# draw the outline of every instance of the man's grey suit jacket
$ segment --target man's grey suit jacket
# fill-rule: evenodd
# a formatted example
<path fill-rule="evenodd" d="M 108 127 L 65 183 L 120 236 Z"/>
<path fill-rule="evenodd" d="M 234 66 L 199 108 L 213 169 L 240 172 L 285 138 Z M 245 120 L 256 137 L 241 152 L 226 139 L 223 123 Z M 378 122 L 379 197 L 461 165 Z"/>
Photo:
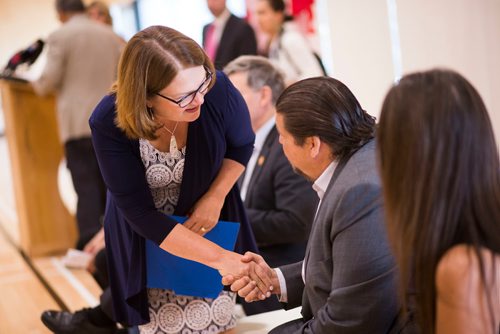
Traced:
<path fill-rule="evenodd" d="M 322 334 L 353 333 L 387 333 L 397 317 L 398 309 L 396 273 L 395 263 L 387 240 L 383 215 L 381 185 L 376 166 L 375 141 L 371 140 L 345 161 L 339 161 L 320 206 L 312 227 L 304 261 L 280 268 L 285 276 L 288 298 L 285 308 L 291 308 L 302 305 L 303 320 L 293 323 L 290 327 L 282 326 L 271 333 L 309 333 Z M 301 276 L 302 262 L 305 262 L 305 286 Z"/>

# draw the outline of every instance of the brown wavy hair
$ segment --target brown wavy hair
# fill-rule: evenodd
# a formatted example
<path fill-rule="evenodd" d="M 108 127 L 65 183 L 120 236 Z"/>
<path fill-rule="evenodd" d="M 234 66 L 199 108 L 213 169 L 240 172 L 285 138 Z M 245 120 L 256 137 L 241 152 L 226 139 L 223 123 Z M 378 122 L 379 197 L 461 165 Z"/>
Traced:
<path fill-rule="evenodd" d="M 135 34 L 126 45 L 119 62 L 118 67 L 117 80 L 112 89 L 116 96 L 116 125 L 125 132 L 128 137 L 133 139 L 144 138 L 152 140 L 157 138 L 155 133 L 159 126 L 146 106 L 147 99 L 152 97 L 158 92 L 168 86 L 180 70 L 196 66 L 205 66 L 213 75 L 209 90 L 215 82 L 215 70 L 213 64 L 203 50 L 194 40 L 171 28 L 163 26 L 151 26 Z"/>
<path fill-rule="evenodd" d="M 477 90 L 461 74 L 448 70 L 438 69 L 407 75 L 389 91 L 383 104 L 377 136 L 379 158 L 389 236 L 401 271 L 400 289 L 404 304 L 412 304 L 406 292 L 410 284 L 416 291 L 417 319 L 423 333 L 435 333 L 436 293 L 435 282 L 437 265 L 447 250 L 455 245 L 464 243 L 470 245 L 479 259 L 482 282 L 486 286 L 484 263 L 480 254 L 481 246 L 500 254 L 500 171 L 498 150 L 487 110 Z M 493 308 L 489 302 L 490 313 Z"/>

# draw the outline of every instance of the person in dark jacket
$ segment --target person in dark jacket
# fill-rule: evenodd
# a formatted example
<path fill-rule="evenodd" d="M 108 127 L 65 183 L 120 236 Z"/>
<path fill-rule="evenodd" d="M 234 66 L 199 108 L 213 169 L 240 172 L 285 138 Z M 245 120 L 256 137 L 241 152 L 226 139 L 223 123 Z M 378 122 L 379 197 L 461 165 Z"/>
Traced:
<path fill-rule="evenodd" d="M 229 11 L 226 6 L 226 0 L 207 0 L 207 6 L 215 18 L 213 22 L 204 26 L 202 44 L 207 53 L 212 60 L 216 69 L 222 70 L 224 66 L 232 60 L 242 55 L 257 55 L 257 42 L 254 30 L 245 20 L 236 16 Z"/>

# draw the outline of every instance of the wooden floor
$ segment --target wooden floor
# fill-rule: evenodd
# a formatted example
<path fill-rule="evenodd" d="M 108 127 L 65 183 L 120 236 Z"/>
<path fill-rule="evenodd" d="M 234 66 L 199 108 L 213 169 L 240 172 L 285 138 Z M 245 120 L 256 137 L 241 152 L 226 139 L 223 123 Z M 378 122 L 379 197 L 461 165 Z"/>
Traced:
<path fill-rule="evenodd" d="M 58 257 L 44 257 L 34 259 L 26 258 L 18 247 L 19 241 L 19 232 L 10 172 L 9 157 L 5 137 L 0 137 L 0 330 L 0 334 L 35 333 L 50 333 L 40 321 L 40 315 L 44 310 L 53 309 L 58 310 L 63 309 L 74 310 L 98 304 L 98 297 L 101 291 L 89 273 L 82 270 L 69 270 L 62 265 Z"/>
<path fill-rule="evenodd" d="M 0 333 L 4 334 L 25 333 L 50 333 L 43 325 L 40 321 L 40 314 L 47 309 L 61 309 L 16 249 L 6 238 L 4 234 L 0 232 Z"/>
<path fill-rule="evenodd" d="M 0 137 L 0 295 L 0 333 L 50 333 L 40 321 L 40 313 L 47 309 L 59 309 L 60 307 L 27 263 L 16 246 L 18 242 L 18 230 L 16 225 L 17 219 L 10 173 L 10 168 L 5 137 Z"/>
<path fill-rule="evenodd" d="M 73 311 L 98 304 L 101 290 L 92 277 L 85 270 L 70 270 L 64 267 L 58 257 L 52 257 L 31 259 L 25 258 L 12 242 L 8 238 L 3 230 L 0 231 L 0 333 L 49 333 L 40 321 L 40 316 L 43 311 L 50 309 L 59 310 L 63 309 Z"/>

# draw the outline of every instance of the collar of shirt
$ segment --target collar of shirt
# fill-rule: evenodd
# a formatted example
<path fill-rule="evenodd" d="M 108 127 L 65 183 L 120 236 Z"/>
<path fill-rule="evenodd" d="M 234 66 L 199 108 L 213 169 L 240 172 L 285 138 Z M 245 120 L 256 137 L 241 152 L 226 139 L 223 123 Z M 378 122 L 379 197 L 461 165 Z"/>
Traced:
<path fill-rule="evenodd" d="M 252 155 L 247 165 L 242 184 L 240 192 L 243 201 L 245 200 L 248 187 L 252 174 L 265 141 L 268 135 L 272 128 L 275 124 L 275 118 L 271 117 L 267 122 L 256 131 L 256 135 L 255 139 L 254 148 Z"/>
<path fill-rule="evenodd" d="M 318 178 L 317 178 L 312 187 L 316 192 L 321 202 L 322 198 L 323 200 L 324 195 L 336 168 L 338 163 L 334 160 L 329 165 Z"/>
<path fill-rule="evenodd" d="M 321 204 L 322 200 L 336 168 L 338 164 L 337 160 L 333 160 L 323 172 L 316 180 L 312 186 L 312 187 L 316 192 L 319 198 L 319 203 L 318 203 L 314 219 L 315 221 Z M 303 281 L 305 284 L 305 269 L 306 257 L 302 263 L 301 276 Z"/>
<path fill-rule="evenodd" d="M 95 22 L 91 20 L 86 13 L 76 13 L 69 18 L 67 22 L 74 21 L 80 21 L 84 20 L 86 21 L 90 21 Z"/>
<path fill-rule="evenodd" d="M 262 149 L 264 143 L 269 133 L 275 124 L 275 118 L 271 117 L 267 122 L 256 131 L 255 136 L 254 151 L 255 153 L 256 150 L 258 155 Z"/>
<path fill-rule="evenodd" d="M 221 36 L 225 26 L 231 14 L 227 8 L 217 17 L 216 17 L 212 23 L 215 27 L 214 33 L 217 41 L 220 41 Z"/>

